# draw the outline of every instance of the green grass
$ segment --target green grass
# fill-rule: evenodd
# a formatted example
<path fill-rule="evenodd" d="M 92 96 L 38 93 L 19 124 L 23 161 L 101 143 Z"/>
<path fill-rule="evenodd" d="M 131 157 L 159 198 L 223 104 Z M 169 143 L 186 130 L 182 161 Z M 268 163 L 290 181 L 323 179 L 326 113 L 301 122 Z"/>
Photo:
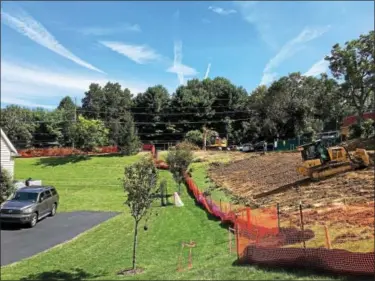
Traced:
<path fill-rule="evenodd" d="M 88 160 L 72 162 L 75 158 L 42 159 L 16 159 L 16 178 L 20 179 L 30 177 L 43 180 L 43 183 L 55 185 L 59 192 L 61 199 L 60 212 L 65 211 L 86 210 L 123 211 L 120 215 L 105 222 L 82 234 L 71 241 L 19 262 L 1 268 L 1 280 L 38 279 L 69 279 L 73 280 L 88 279 L 137 279 L 148 280 L 157 279 L 164 280 L 168 279 L 233 280 L 267 280 L 274 279 L 293 280 L 330 279 L 324 276 L 314 275 L 305 271 L 288 271 L 259 268 L 255 266 L 238 267 L 231 264 L 236 260 L 236 254 L 228 254 L 228 231 L 216 220 L 210 219 L 204 210 L 196 206 L 195 201 L 184 191 L 181 198 L 186 206 L 179 208 L 172 206 L 161 208 L 157 202 L 153 209 L 153 213 L 148 222 L 148 231 L 143 231 L 143 223 L 140 232 L 138 254 L 138 265 L 146 270 L 143 273 L 132 277 L 117 276 L 117 271 L 131 266 L 131 259 L 133 235 L 133 221 L 127 209 L 123 204 L 125 197 L 120 180 L 124 166 L 138 160 L 139 156 L 130 157 L 92 157 Z M 193 251 L 193 269 L 177 272 L 177 258 L 181 251 L 181 242 L 196 241 L 197 246 Z M 194 177 L 199 186 L 205 186 L 203 166 L 195 165 Z M 176 190 L 176 185 L 168 171 L 160 171 L 160 177 L 167 179 L 169 192 Z M 187 266 L 187 251 L 183 263 Z"/>

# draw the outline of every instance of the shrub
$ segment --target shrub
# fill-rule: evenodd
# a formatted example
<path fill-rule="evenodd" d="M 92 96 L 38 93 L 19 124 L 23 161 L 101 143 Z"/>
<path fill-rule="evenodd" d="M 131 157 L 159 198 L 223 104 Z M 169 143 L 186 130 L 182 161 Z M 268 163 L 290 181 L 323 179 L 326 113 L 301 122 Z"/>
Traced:
<path fill-rule="evenodd" d="M 361 138 L 360 137 L 362 136 L 363 132 L 363 127 L 358 124 L 354 124 L 349 127 L 349 139 Z"/>
<path fill-rule="evenodd" d="M 189 142 L 198 146 L 202 146 L 203 144 L 203 135 L 201 131 L 197 130 L 190 130 L 192 131 L 188 131 L 185 136 L 185 141 Z"/>
<path fill-rule="evenodd" d="M 200 148 L 194 144 L 187 141 L 182 141 L 184 142 L 181 142 L 176 145 L 176 149 L 187 150 L 200 150 Z"/>
<path fill-rule="evenodd" d="M 374 122 L 374 120 L 370 119 L 363 121 L 361 125 L 357 124 L 354 124 L 349 127 L 350 132 L 349 137 L 351 139 L 363 137 L 364 138 L 369 138 L 374 135 L 375 131 Z"/>
<path fill-rule="evenodd" d="M 1 190 L 0 203 L 2 203 L 7 200 L 10 195 L 14 192 L 15 188 L 10 175 L 8 171 L 2 167 L 0 173 L 1 173 L 0 182 L 0 186 Z"/>

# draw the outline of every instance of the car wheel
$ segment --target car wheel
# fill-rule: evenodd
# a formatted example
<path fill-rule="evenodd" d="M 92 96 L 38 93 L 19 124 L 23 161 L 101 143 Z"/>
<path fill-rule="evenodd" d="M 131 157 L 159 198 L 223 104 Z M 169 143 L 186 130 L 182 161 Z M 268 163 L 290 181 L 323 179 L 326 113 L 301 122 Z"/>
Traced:
<path fill-rule="evenodd" d="M 53 216 L 55 216 L 57 208 L 57 207 L 56 203 L 54 203 L 50 214 L 51 218 Z"/>
<path fill-rule="evenodd" d="M 38 219 L 38 215 L 37 213 L 33 213 L 33 214 L 30 221 L 29 225 L 31 228 L 35 226 L 37 223 Z"/>

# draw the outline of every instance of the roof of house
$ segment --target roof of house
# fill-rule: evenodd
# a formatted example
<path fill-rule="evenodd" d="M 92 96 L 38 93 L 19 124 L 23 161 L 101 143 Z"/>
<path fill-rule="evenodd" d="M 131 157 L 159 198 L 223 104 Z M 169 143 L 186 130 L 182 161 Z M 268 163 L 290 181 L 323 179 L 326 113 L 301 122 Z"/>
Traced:
<path fill-rule="evenodd" d="M 12 152 L 16 155 L 18 155 L 18 153 L 16 149 L 6 135 L 0 127 L 1 133 L 1 137 L 5 142 L 9 148 L 11 152 Z"/>

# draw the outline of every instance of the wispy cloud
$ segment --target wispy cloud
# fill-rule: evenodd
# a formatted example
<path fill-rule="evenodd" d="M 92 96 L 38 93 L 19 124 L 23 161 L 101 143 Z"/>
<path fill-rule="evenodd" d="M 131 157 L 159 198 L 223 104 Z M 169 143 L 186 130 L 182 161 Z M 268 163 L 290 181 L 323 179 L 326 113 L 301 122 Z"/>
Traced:
<path fill-rule="evenodd" d="M 305 76 L 317 76 L 321 74 L 321 73 L 325 73 L 328 71 L 329 67 L 329 62 L 327 61 L 324 58 L 320 60 L 313 65 L 311 67 L 308 71 L 303 74 Z"/>
<path fill-rule="evenodd" d="M 263 76 L 261 80 L 261 85 L 266 85 L 273 81 L 276 77 L 277 73 L 273 71 L 283 62 L 294 55 L 297 52 L 304 48 L 304 44 L 319 37 L 325 33 L 329 30 L 330 26 L 324 26 L 326 27 L 314 28 L 310 28 L 308 27 L 304 28 L 300 34 L 285 44 L 274 57 L 270 59 L 265 68 L 263 72 Z"/>
<path fill-rule="evenodd" d="M 139 64 L 143 64 L 160 59 L 161 56 L 154 50 L 146 45 L 136 45 L 126 44 L 121 42 L 109 41 L 100 41 L 101 44 L 120 54 L 125 56 L 137 63 Z"/>
<path fill-rule="evenodd" d="M 137 24 L 119 24 L 118 26 L 114 27 L 101 27 L 97 26 L 78 28 L 77 31 L 85 35 L 89 35 L 100 36 L 116 34 L 127 32 L 141 32 L 141 27 Z"/>
<path fill-rule="evenodd" d="M 233 1 L 235 7 L 237 7 L 243 19 L 247 22 L 254 26 L 258 33 L 260 37 L 267 45 L 273 49 L 276 49 L 277 44 L 276 44 L 273 27 L 272 21 L 273 17 L 272 13 L 270 13 L 269 9 L 265 8 L 262 6 L 268 3 L 259 3 L 262 1 Z"/>
<path fill-rule="evenodd" d="M 233 9 L 226 9 L 219 7 L 213 6 L 209 6 L 208 9 L 220 15 L 227 15 L 237 13 L 237 11 Z"/>
<path fill-rule="evenodd" d="M 131 79 L 105 79 L 96 75 L 90 76 L 72 72 L 67 70 L 65 71 L 33 66 L 2 60 L 1 63 L 1 103 L 13 103 L 28 106 L 33 106 L 40 105 L 41 99 L 46 103 L 50 103 L 59 102 L 55 100 L 68 94 L 82 97 L 84 93 L 88 88 L 91 83 L 97 83 L 103 85 L 110 81 L 117 82 L 130 89 L 132 93 L 136 93 L 144 91 L 150 84 L 144 82 Z"/>
<path fill-rule="evenodd" d="M 1 20 L 8 26 L 16 31 L 32 40 L 38 44 L 45 47 L 61 56 L 66 58 L 74 62 L 79 65 L 92 70 L 102 73 L 104 72 L 87 62 L 81 59 L 75 55 L 58 42 L 55 38 L 42 24 L 38 22 L 24 11 L 19 12 L 17 15 L 11 15 L 1 10 Z"/>
<path fill-rule="evenodd" d="M 208 19 L 204 18 L 202 20 L 203 23 L 208 24 L 212 22 Z"/>
<path fill-rule="evenodd" d="M 180 41 L 175 41 L 174 46 L 174 58 L 173 65 L 167 69 L 167 72 L 174 73 L 176 73 L 179 81 L 180 85 L 184 84 L 184 80 L 185 76 L 194 76 L 198 74 L 198 73 L 195 69 L 190 67 L 183 64 L 182 63 L 182 42 Z"/>
<path fill-rule="evenodd" d="M 211 65 L 211 63 L 209 63 L 207 67 L 207 68 L 204 79 L 207 79 L 210 71 Z"/>

